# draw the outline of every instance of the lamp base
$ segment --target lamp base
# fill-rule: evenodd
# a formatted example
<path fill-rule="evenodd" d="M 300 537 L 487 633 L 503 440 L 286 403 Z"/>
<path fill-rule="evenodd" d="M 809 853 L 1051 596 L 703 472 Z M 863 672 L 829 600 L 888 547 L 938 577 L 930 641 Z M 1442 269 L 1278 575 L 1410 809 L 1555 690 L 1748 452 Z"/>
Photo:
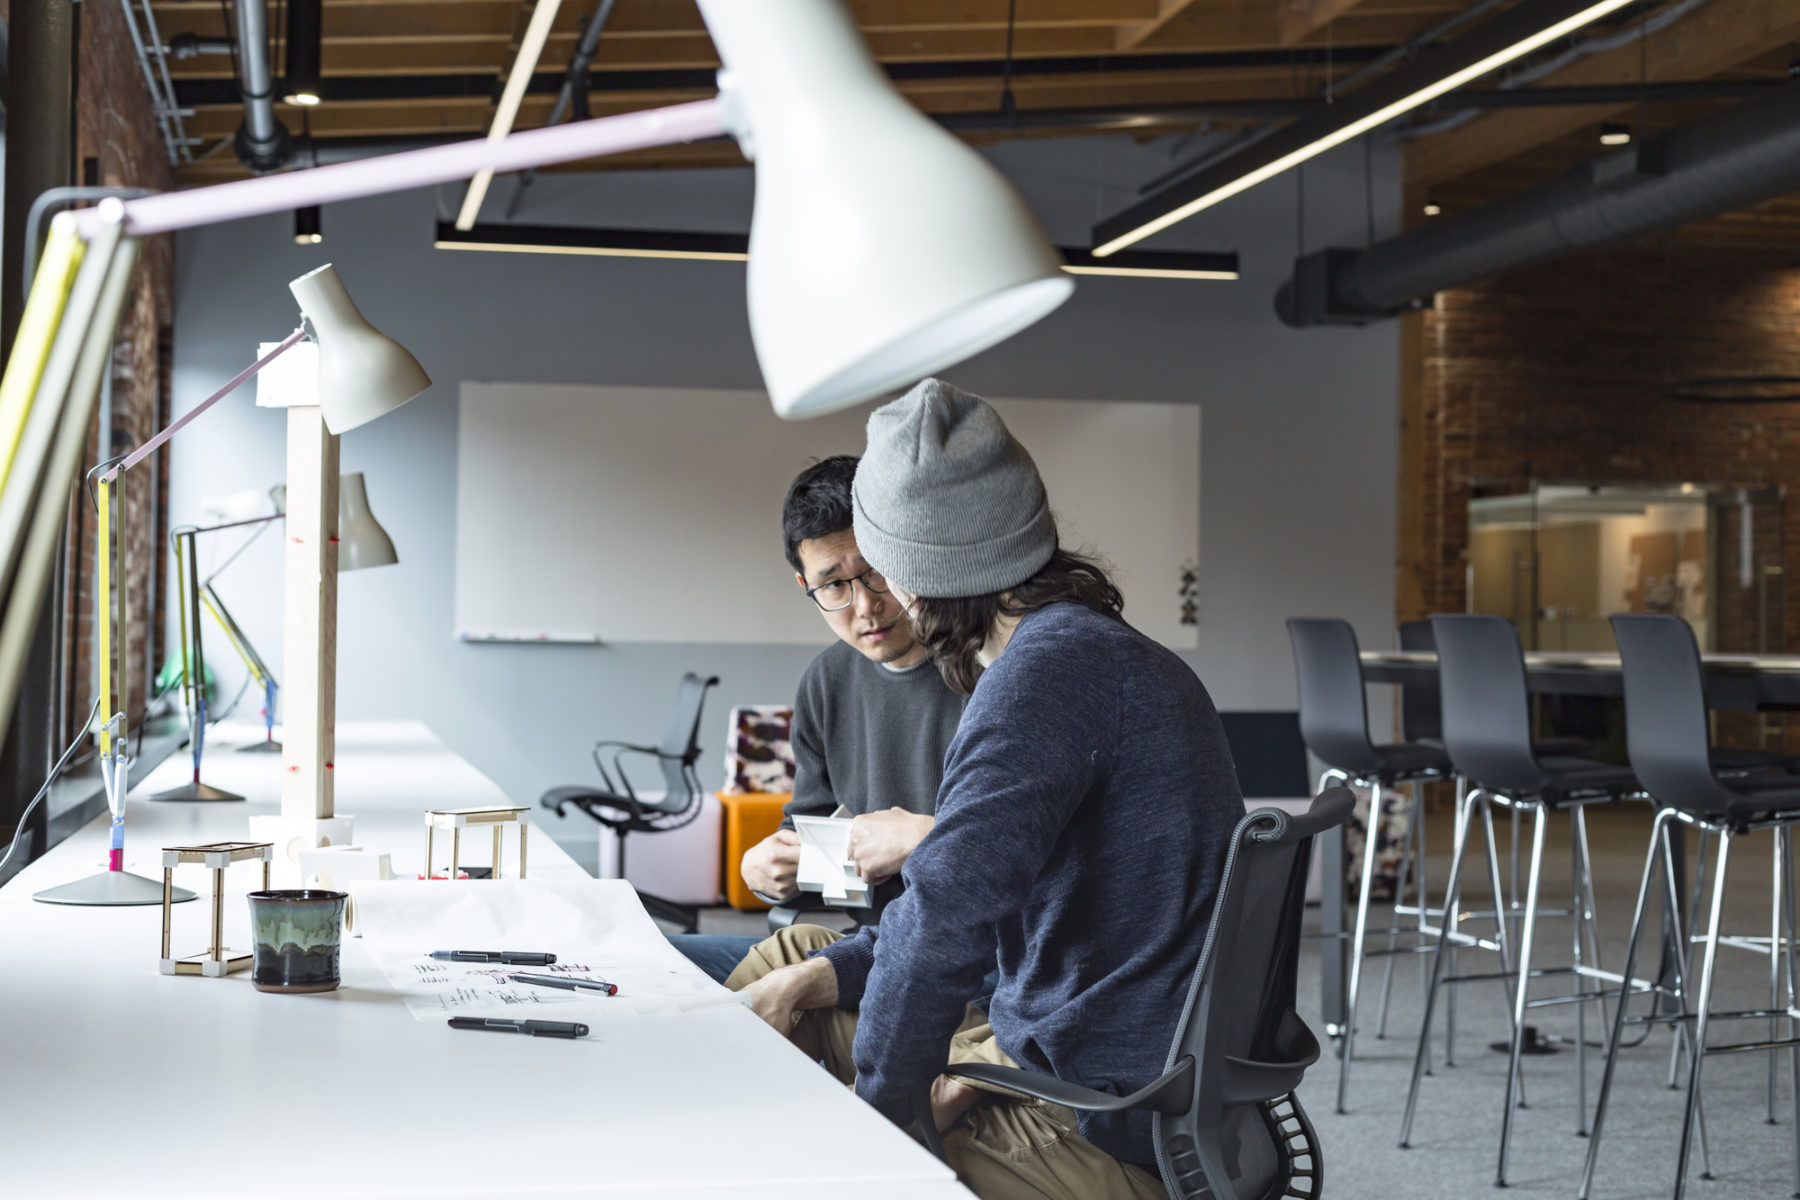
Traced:
<path fill-rule="evenodd" d="M 84 906 L 160 905 L 163 900 L 163 886 L 161 882 L 123 871 L 106 871 L 69 883 L 34 893 L 33 899 L 45 903 Z M 171 887 L 172 902 L 184 902 L 196 899 L 196 892 L 180 887 Z"/>
<path fill-rule="evenodd" d="M 246 797 L 196 781 L 155 794 L 150 798 L 157 801 L 237 802 L 243 801 Z"/>
<path fill-rule="evenodd" d="M 238 748 L 239 753 L 280 753 L 283 747 L 281 742 L 266 740 L 262 742 L 250 744 Z"/>

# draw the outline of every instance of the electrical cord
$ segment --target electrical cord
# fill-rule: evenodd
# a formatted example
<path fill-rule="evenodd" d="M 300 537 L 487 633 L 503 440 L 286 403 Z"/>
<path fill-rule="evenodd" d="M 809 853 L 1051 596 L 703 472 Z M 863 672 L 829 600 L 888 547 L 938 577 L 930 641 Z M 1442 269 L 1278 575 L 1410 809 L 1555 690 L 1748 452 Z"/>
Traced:
<path fill-rule="evenodd" d="M 18 846 L 27 821 L 39 803 L 43 800 L 73 754 L 86 738 L 99 708 L 99 697 L 95 698 L 86 723 L 51 769 L 43 785 L 21 815 L 14 834 L 5 854 L 0 857 L 0 876 L 3 876 L 6 867 Z"/>

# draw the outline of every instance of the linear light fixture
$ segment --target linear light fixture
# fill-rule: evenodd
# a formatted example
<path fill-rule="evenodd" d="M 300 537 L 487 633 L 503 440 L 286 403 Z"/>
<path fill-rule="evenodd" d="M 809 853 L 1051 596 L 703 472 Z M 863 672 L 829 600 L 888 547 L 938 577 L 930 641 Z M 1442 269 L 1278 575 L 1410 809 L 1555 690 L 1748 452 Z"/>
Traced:
<path fill-rule="evenodd" d="M 1128 251 L 1100 259 L 1090 251 L 1066 247 L 1058 247 L 1064 258 L 1064 271 L 1074 275 L 1231 281 L 1239 278 L 1237 252 L 1198 252 Z"/>
<path fill-rule="evenodd" d="M 434 245 L 436 249 L 475 251 L 744 262 L 749 259 L 747 235 L 495 224 L 479 225 L 463 231 L 451 223 L 438 223 Z M 1238 255 L 1234 252 L 1129 252 L 1101 261 L 1085 250 L 1059 246 L 1067 274 L 1171 279 L 1230 280 L 1238 279 Z"/>
<path fill-rule="evenodd" d="M 510 133 L 518 111 L 560 7 L 560 0 L 537 0 L 495 112 L 488 136 L 489 141 L 503 139 Z M 457 229 L 468 230 L 474 225 L 493 176 L 492 168 L 484 168 L 470 180 L 456 223 Z"/>
<path fill-rule="evenodd" d="M 1565 36 L 1638 0 L 1527 0 L 1476 30 L 1430 51 L 1386 77 L 1339 99 L 1325 114 L 1299 119 L 1251 152 L 1261 162 L 1247 170 L 1242 157 L 1196 173 L 1099 224 L 1094 230 L 1095 256 L 1102 259 L 1352 139 Z M 1416 81 L 1426 75 L 1431 80 L 1421 85 Z"/>

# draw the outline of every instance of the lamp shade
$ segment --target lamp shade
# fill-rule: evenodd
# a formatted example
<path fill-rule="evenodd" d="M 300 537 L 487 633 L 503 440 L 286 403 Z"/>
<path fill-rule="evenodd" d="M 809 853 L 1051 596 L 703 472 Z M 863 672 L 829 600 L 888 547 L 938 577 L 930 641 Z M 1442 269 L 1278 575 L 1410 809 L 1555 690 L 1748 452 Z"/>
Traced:
<path fill-rule="evenodd" d="M 721 91 L 741 144 L 756 165 L 756 193 L 748 269 L 749 324 L 774 411 L 790 419 L 827 412 L 893 391 L 985 349 L 1038 320 L 1070 296 L 1074 286 L 1032 212 L 1007 182 L 980 155 L 925 118 L 897 93 L 870 57 L 840 0 L 700 0 L 700 8 L 722 58 Z"/>
<path fill-rule="evenodd" d="M 332 434 L 341 434 L 388 413 L 425 391 L 431 382 L 415 358 L 406 349 L 371 326 L 356 307 L 332 264 L 327 264 L 291 282 L 290 287 L 308 321 L 318 348 L 318 388 L 323 420 Z"/>
<path fill-rule="evenodd" d="M 338 568 L 339 572 L 398 563 L 398 556 L 392 540 L 373 515 L 369 507 L 363 473 L 342 474 L 339 483 L 339 523 Z"/>

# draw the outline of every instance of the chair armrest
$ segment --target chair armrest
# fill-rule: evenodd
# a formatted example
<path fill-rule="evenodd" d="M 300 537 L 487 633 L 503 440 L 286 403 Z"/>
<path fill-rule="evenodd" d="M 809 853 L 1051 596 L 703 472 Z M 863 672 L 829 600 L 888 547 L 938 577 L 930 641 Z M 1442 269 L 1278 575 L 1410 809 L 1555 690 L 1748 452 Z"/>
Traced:
<path fill-rule="evenodd" d="M 595 743 L 590 753 L 597 769 L 609 792 L 625 794 L 635 800 L 635 792 L 620 760 L 627 752 L 659 758 L 665 757 L 658 748 L 612 740 L 603 740 Z M 617 784 L 602 760 L 602 751 L 611 747 L 614 751 L 612 757 L 613 769 L 619 777 Z"/>
<path fill-rule="evenodd" d="M 944 1075 L 976 1080 L 1078 1110 L 1112 1112 L 1141 1108 L 1170 1115 L 1186 1112 L 1192 1101 L 1194 1063 L 1192 1057 L 1183 1057 L 1176 1066 L 1152 1083 L 1128 1096 L 1113 1095 L 1020 1068 L 985 1063 L 953 1064 L 945 1068 Z"/>
<path fill-rule="evenodd" d="M 840 911 L 825 901 L 820 893 L 803 891 L 785 900 L 773 903 L 768 911 L 768 925 L 771 935 L 794 924 L 799 916 L 809 912 Z"/>
<path fill-rule="evenodd" d="M 941 1161 L 947 1161 L 941 1135 L 936 1127 L 936 1123 L 931 1107 L 931 1088 L 929 1084 L 916 1091 L 913 1098 L 913 1110 L 914 1120 L 922 1141 L 930 1152 Z"/>
<path fill-rule="evenodd" d="M 659 756 L 660 752 L 657 748 L 653 747 L 613 740 L 603 740 L 595 743 L 593 748 L 595 752 L 608 748 L 615 748 L 619 750 Z"/>

